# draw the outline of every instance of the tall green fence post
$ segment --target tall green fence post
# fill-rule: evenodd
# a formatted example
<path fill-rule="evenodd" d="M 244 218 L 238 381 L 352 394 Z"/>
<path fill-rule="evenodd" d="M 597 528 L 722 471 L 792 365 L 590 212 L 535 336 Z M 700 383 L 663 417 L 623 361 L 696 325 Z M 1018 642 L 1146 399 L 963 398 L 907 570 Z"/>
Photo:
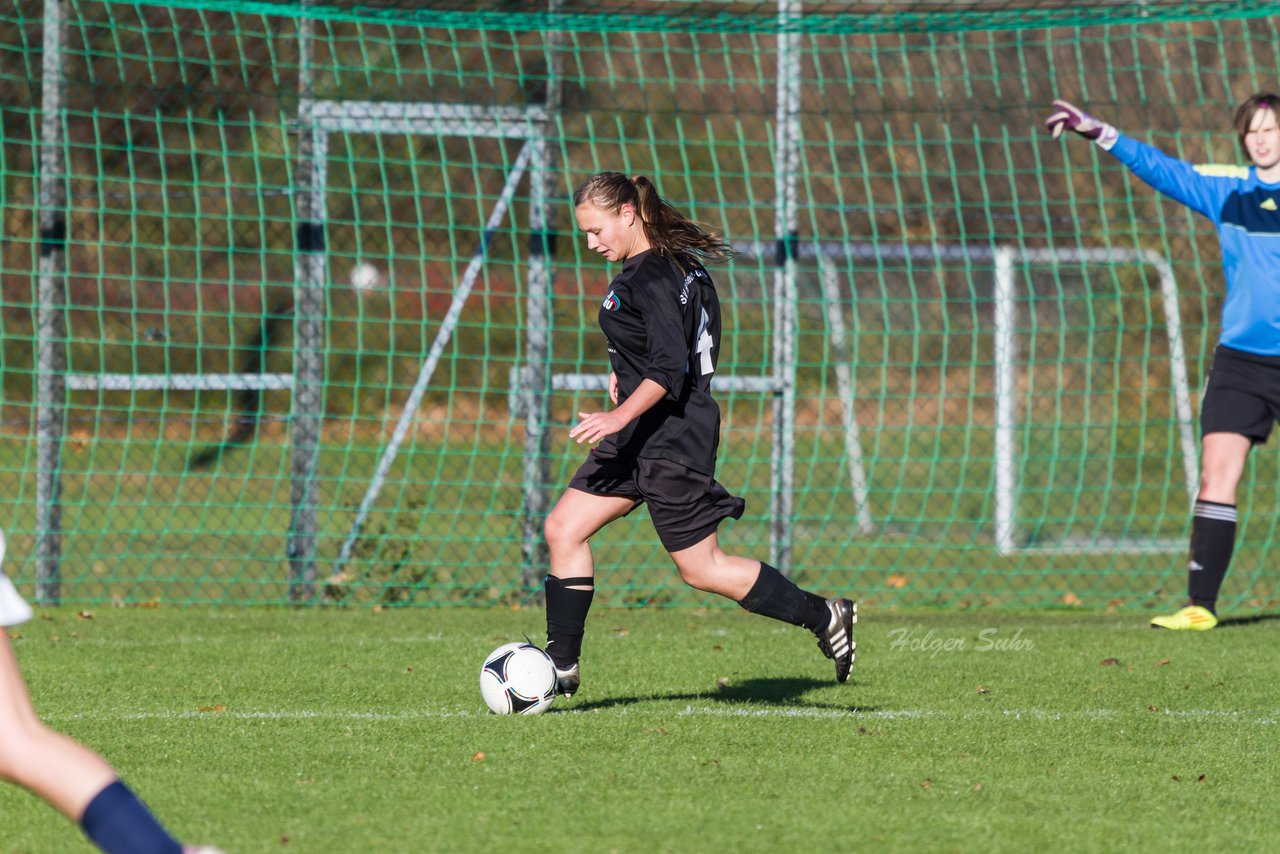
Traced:
<path fill-rule="evenodd" d="M 37 431 L 36 600 L 56 604 L 60 598 L 61 517 L 60 456 L 65 413 L 66 327 L 66 164 L 63 135 L 65 18 L 62 0 L 47 0 L 44 11 L 40 166 L 39 185 L 39 266 L 37 328 Z"/>
<path fill-rule="evenodd" d="M 288 598 L 293 602 L 304 602 L 313 598 L 316 573 L 317 489 L 316 472 L 323 409 L 325 258 L 323 205 L 324 181 L 317 171 L 315 145 L 320 134 L 311 123 L 312 83 L 313 19 L 299 19 L 299 94 L 302 104 L 298 134 L 298 164 L 295 179 L 297 216 L 294 313 L 295 322 L 294 385 L 291 425 L 291 521 L 287 546 L 290 566 Z"/>

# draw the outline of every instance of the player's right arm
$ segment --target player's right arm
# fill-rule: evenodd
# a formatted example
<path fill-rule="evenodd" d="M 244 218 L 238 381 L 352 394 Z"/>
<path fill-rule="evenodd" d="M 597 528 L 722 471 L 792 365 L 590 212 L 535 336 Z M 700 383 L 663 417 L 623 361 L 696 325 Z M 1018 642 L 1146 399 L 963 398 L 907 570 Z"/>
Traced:
<path fill-rule="evenodd" d="M 1055 112 L 1044 122 L 1057 139 L 1066 129 L 1093 141 L 1116 158 L 1152 188 L 1202 214 L 1215 223 L 1220 223 L 1222 204 L 1244 173 L 1206 174 L 1205 169 L 1172 157 L 1151 146 L 1121 134 L 1112 126 L 1093 117 L 1066 101 L 1054 100 Z"/>

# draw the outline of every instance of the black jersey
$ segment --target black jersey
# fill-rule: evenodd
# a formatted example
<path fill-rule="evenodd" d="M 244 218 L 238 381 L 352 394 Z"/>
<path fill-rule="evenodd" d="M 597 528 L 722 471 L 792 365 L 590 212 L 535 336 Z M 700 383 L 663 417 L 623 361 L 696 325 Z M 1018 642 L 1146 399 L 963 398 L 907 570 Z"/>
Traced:
<path fill-rule="evenodd" d="M 599 324 L 605 333 L 611 365 L 617 377 L 619 404 L 632 394 L 647 377 L 667 390 L 666 396 L 617 434 L 606 437 L 598 448 L 598 453 L 667 459 L 704 473 L 713 474 L 720 427 L 720 411 L 709 390 L 720 348 L 721 318 L 717 294 L 708 273 L 698 264 L 687 261 L 685 270 L 668 257 L 651 250 L 626 259 L 621 273 L 612 281 L 599 313 Z"/>

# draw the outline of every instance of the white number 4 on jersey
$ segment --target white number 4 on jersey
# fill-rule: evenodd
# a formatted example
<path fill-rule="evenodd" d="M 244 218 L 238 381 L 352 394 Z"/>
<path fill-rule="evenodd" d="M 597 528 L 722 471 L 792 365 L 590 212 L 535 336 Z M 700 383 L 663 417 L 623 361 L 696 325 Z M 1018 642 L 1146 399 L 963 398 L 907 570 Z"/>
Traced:
<path fill-rule="evenodd" d="M 703 307 L 695 339 L 696 343 L 695 354 L 699 356 L 699 376 L 704 376 L 714 373 L 712 358 L 713 339 L 709 331 L 709 316 Z"/>

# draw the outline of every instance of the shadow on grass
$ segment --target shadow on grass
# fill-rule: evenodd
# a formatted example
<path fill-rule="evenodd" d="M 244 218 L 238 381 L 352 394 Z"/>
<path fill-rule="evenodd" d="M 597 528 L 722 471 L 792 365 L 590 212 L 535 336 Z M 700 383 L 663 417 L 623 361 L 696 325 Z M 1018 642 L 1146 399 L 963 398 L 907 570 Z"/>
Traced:
<path fill-rule="evenodd" d="M 1265 613 L 1250 616 L 1225 618 L 1219 621 L 1216 628 L 1226 628 L 1250 625 L 1271 621 L 1280 620 L 1280 613 Z"/>
<path fill-rule="evenodd" d="M 813 710 L 831 710 L 845 712 L 875 712 L 875 707 L 854 704 L 852 696 L 849 704 L 804 700 L 804 695 L 815 689 L 832 687 L 833 682 L 808 678 L 760 678 L 750 679 L 701 692 L 655 694 L 644 696 L 622 696 L 583 701 L 562 709 L 553 708 L 549 711 L 589 711 L 649 703 L 680 701 L 713 701 L 737 705 L 747 709 L 783 708 Z"/>

